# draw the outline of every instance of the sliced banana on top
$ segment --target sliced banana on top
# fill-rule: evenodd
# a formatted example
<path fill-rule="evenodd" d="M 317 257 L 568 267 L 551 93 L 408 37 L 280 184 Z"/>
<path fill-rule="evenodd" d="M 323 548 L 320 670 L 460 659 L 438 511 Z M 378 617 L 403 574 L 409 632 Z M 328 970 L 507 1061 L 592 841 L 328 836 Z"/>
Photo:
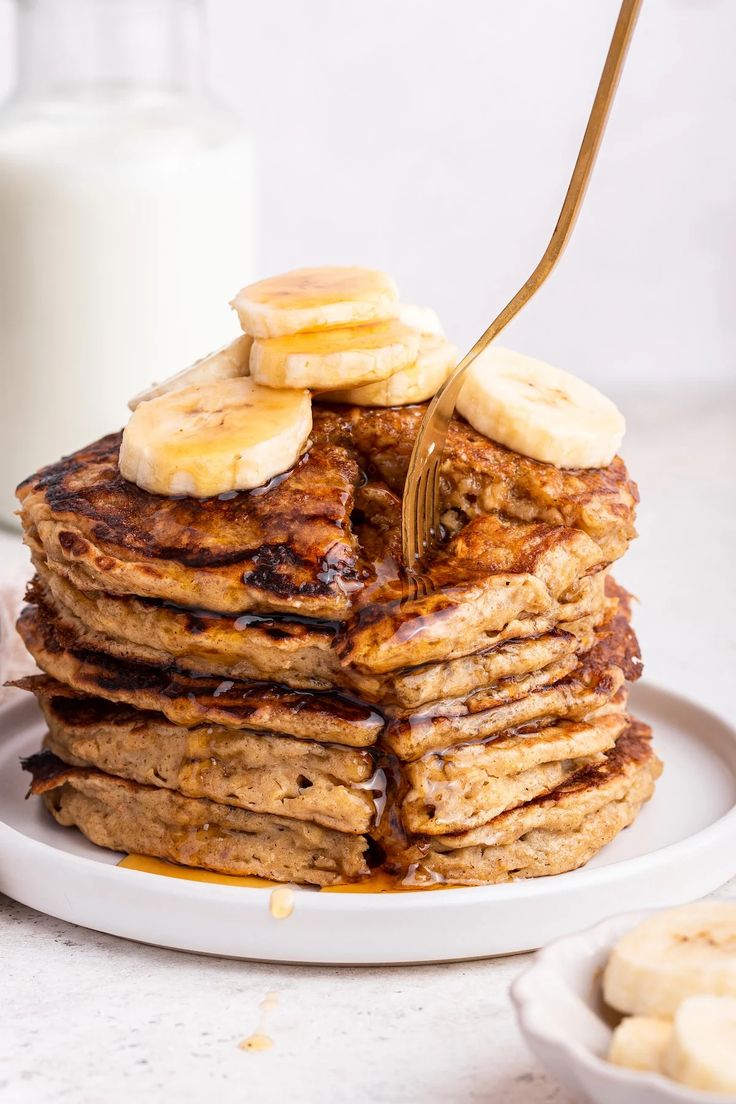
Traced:
<path fill-rule="evenodd" d="M 305 390 L 277 390 L 261 387 L 249 378 L 234 378 L 193 386 L 154 398 L 137 407 L 124 430 L 119 458 L 120 474 L 146 491 L 163 495 L 205 497 L 257 487 L 292 467 L 305 449 L 312 426 L 311 399 Z"/>
<path fill-rule="evenodd" d="M 302 268 L 260 281 L 243 288 L 230 304 L 237 312 L 244 331 L 258 337 L 276 337 L 307 331 L 385 320 L 396 316 L 398 293 L 394 281 L 383 272 L 355 266 L 326 266 L 314 268 Z"/>
<path fill-rule="evenodd" d="M 615 456 L 625 432 L 625 420 L 613 402 L 581 379 L 543 362 L 505 348 L 492 346 L 478 357 L 469 369 L 457 403 L 458 412 L 479 432 L 514 451 L 561 468 L 595 468 L 608 466 Z"/>
<path fill-rule="evenodd" d="M 214 352 L 196 361 L 191 365 L 161 382 L 150 387 L 134 396 L 128 403 L 129 410 L 134 411 L 143 402 L 197 384 L 203 384 L 217 380 L 234 378 L 248 375 L 250 354 L 253 338 L 247 334 L 242 334 L 229 344 L 223 346 Z"/>
<path fill-rule="evenodd" d="M 603 991 L 606 1002 L 618 1011 L 637 1015 L 671 1019 L 682 1001 L 689 996 L 703 994 L 736 996 L 736 903 L 705 901 L 655 914 L 622 937 L 611 954 L 603 978 Z"/>
<path fill-rule="evenodd" d="M 719 1093 L 736 1094 L 736 999 L 732 997 L 706 996 L 693 996 L 682 1003 L 676 1012 L 662 1066 L 663 1072 L 678 1082 L 692 1088 Z"/>
<path fill-rule="evenodd" d="M 368 406 L 387 407 L 409 405 L 422 402 L 432 397 L 452 372 L 457 360 L 457 348 L 443 338 L 426 334 L 421 338 L 418 357 L 414 364 L 396 372 L 386 379 L 357 388 L 333 391 L 319 396 L 322 401 Z"/>
<path fill-rule="evenodd" d="M 405 324 L 425 335 L 445 336 L 445 331 L 436 312 L 431 308 L 411 304 L 401 303 L 398 307 L 398 318 Z"/>
<path fill-rule="evenodd" d="M 251 351 L 250 371 L 257 383 L 276 388 L 310 388 L 316 391 L 328 391 L 370 383 L 383 379 L 415 362 L 419 353 L 420 334 L 396 319 L 367 325 L 302 333 L 281 337 L 255 340 Z"/>

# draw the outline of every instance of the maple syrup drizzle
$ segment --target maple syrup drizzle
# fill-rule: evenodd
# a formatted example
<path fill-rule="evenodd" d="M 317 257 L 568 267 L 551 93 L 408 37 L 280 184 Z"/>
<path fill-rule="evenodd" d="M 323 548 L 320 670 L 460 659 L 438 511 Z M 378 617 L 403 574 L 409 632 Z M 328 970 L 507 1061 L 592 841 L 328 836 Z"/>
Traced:
<path fill-rule="evenodd" d="M 198 868 L 188 867 L 163 860 L 138 854 L 126 855 L 118 864 L 120 867 L 177 879 L 199 882 L 237 886 L 248 888 L 274 888 L 280 884 L 270 880 L 254 876 L 234 876 L 224 875 Z"/>
<path fill-rule="evenodd" d="M 268 908 L 276 918 L 283 919 L 291 915 L 295 901 L 294 891 L 284 884 L 255 876 L 229 876 L 197 868 L 187 867 L 143 855 L 133 854 L 125 857 L 118 863 L 120 867 L 183 880 L 248 888 L 271 889 Z M 440 883 L 426 884 L 404 884 L 386 871 L 376 869 L 363 881 L 323 887 L 317 891 L 325 893 L 376 894 L 437 891 L 456 887 Z M 288 912 L 280 911 L 290 904 Z M 274 912 L 274 898 L 277 904 Z"/>
<path fill-rule="evenodd" d="M 293 912 L 295 903 L 294 892 L 289 886 L 284 885 L 280 885 L 271 891 L 269 902 L 269 909 L 273 917 L 277 919 L 287 919 Z"/>
<path fill-rule="evenodd" d="M 260 1016 L 256 1030 L 238 1044 L 239 1049 L 247 1051 L 259 1051 L 268 1050 L 273 1047 L 273 1039 L 264 1031 L 269 1013 L 278 1006 L 278 994 L 274 992 L 268 992 L 260 1005 Z"/>

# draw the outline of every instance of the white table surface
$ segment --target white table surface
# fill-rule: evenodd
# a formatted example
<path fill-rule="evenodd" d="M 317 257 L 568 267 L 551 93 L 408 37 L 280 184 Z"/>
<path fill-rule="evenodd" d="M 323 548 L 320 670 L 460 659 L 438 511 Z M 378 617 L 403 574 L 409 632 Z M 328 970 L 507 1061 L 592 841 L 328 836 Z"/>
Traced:
<path fill-rule="evenodd" d="M 283 967 L 218 960 L 132 944 L 48 918 L 6 899 L 0 899 L 0 1099 L 16 1104 L 57 1101 L 81 1104 L 175 1100 L 183 1104 L 202 1101 L 385 1102 L 529 1104 L 570 1100 L 532 1059 L 517 1031 L 508 1000 L 507 987 L 528 959 L 524 956 L 459 965 L 373 969 Z M 630 424 L 624 453 L 642 492 L 638 539 L 615 574 L 643 600 L 636 617 L 648 678 L 696 698 L 728 717 L 732 700 L 736 666 L 736 605 L 733 564 L 736 532 L 736 389 L 706 394 L 696 387 L 674 394 L 617 395 Z M 261 1001 L 271 992 L 279 999 L 264 1028 L 274 1041 L 270 1051 L 244 1051 L 237 1045 L 257 1028 Z M 9 564 L 19 553 L 4 537 L 0 557 Z M 736 898 L 736 880 L 719 893 Z"/>

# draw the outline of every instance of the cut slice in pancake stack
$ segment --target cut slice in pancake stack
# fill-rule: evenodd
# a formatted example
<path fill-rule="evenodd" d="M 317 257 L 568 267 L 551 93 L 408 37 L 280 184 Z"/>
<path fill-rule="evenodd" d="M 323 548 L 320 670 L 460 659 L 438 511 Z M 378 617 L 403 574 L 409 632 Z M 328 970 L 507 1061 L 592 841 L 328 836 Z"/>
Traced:
<path fill-rule="evenodd" d="M 645 727 L 627 714 L 627 686 L 642 670 L 627 597 L 608 572 L 634 535 L 635 489 L 620 458 L 599 469 L 562 469 L 495 444 L 459 417 L 452 426 L 440 478 L 445 539 L 418 592 L 400 565 L 400 498 L 411 448 L 425 406 L 372 405 L 404 393 L 412 403 L 424 354 L 438 384 L 428 315 L 399 317 L 394 285 L 355 272 L 351 311 L 322 288 L 255 285 L 235 302 L 252 344 L 194 365 L 210 388 L 238 376 L 244 355 L 259 386 L 314 388 L 332 379 L 334 394 L 313 397 L 310 445 L 297 464 L 262 487 L 208 498 L 159 496 L 125 479 L 118 466 L 121 435 L 111 435 L 34 475 L 19 487 L 23 527 L 37 572 L 18 629 L 43 673 L 22 681 L 39 699 L 48 727 L 44 749 L 25 763 L 53 816 L 103 846 L 232 874 L 326 886 L 361 880 L 381 866 L 405 884 L 476 884 L 561 872 L 583 864 L 632 820 L 651 794 L 660 768 Z M 146 405 L 180 387 L 169 380 Z"/>

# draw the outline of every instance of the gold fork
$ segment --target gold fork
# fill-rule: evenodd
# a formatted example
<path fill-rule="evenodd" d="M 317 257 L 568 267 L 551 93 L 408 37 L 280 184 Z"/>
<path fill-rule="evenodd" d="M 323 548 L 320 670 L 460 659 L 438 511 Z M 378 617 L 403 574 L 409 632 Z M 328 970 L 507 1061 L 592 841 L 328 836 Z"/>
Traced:
<path fill-rule="evenodd" d="M 558 220 L 547 248 L 530 277 L 469 351 L 434 397 L 422 421 L 410 459 L 402 504 L 402 540 L 404 563 L 409 570 L 419 569 L 439 537 L 439 471 L 448 431 L 466 370 L 529 300 L 547 278 L 564 250 L 577 219 L 600 145 L 642 0 L 623 0 L 580 149 Z"/>

